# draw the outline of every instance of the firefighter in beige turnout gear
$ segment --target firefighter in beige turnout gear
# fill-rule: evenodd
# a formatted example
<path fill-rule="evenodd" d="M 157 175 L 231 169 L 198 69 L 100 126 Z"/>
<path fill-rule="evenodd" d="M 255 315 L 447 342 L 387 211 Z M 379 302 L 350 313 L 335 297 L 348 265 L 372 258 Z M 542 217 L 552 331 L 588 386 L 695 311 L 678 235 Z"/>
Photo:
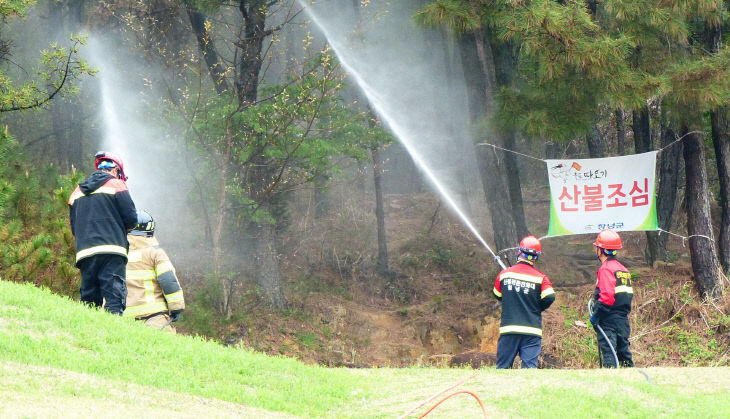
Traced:
<path fill-rule="evenodd" d="M 127 307 L 124 313 L 124 317 L 133 317 L 138 320 L 143 320 L 148 327 L 159 329 L 163 329 L 168 332 L 175 333 L 171 323 L 177 321 L 180 314 L 185 308 L 183 292 L 176 276 L 174 268 L 166 253 L 160 246 L 154 235 L 154 221 L 150 215 L 144 211 L 137 211 L 138 224 L 128 235 L 130 246 L 126 274 L 128 294 L 127 299 Z"/>

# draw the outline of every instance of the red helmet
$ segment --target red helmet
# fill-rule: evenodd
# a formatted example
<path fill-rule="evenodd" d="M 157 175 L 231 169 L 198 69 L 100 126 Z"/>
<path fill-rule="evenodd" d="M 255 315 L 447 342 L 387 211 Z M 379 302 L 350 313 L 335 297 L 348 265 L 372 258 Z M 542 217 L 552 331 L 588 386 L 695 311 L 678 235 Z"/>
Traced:
<path fill-rule="evenodd" d="M 102 161 L 110 161 L 114 163 L 118 166 L 119 170 L 119 178 L 125 181 L 129 178 L 124 174 L 124 167 L 122 159 L 116 154 L 112 152 L 99 151 L 95 155 L 95 169 L 99 170 L 99 166 Z"/>
<path fill-rule="evenodd" d="M 618 233 L 612 230 L 606 229 L 601 231 L 598 235 L 596 240 L 593 245 L 600 248 L 608 250 L 617 250 L 622 248 L 622 241 Z"/>
<path fill-rule="evenodd" d="M 522 239 L 519 245 L 519 249 L 522 253 L 531 254 L 537 256 L 541 254 L 541 245 L 540 241 L 536 237 L 531 235 L 532 236 L 527 236 Z"/>

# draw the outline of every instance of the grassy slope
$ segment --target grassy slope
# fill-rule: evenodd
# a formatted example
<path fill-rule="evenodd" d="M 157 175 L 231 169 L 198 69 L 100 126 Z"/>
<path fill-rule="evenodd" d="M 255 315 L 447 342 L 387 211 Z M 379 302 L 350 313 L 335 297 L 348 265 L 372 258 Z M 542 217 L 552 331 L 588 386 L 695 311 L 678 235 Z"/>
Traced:
<path fill-rule="evenodd" d="M 308 366 L 292 359 L 270 357 L 238 349 L 228 348 L 196 338 L 162 334 L 126 319 L 111 316 L 31 286 L 0 282 L 0 417 L 80 416 L 91 409 L 98 418 L 120 411 L 153 413 L 167 411 L 178 417 L 201 417 L 197 412 L 211 412 L 206 416 L 277 417 L 276 412 L 304 417 L 396 417 L 435 393 L 475 373 L 470 370 L 424 368 L 347 370 Z M 653 417 L 657 416 L 730 417 L 730 368 L 647 369 L 655 383 L 649 384 L 638 372 L 631 370 L 549 370 L 511 371 L 481 370 L 455 390 L 472 390 L 485 402 L 489 416 L 572 417 Z M 478 407 L 473 399 L 460 395 L 449 400 L 429 417 L 478 417 Z M 53 405 L 54 415 L 46 412 Z M 418 411 L 423 413 L 433 402 Z"/>

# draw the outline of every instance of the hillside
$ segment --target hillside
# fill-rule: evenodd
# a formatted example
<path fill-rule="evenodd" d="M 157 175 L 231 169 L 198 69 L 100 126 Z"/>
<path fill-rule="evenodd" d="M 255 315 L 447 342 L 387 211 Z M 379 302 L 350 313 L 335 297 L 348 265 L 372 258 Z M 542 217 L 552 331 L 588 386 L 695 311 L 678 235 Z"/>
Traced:
<path fill-rule="evenodd" d="M 343 369 L 308 366 L 295 360 L 226 347 L 198 338 L 157 333 L 132 321 L 112 316 L 31 286 L 0 281 L 0 416 L 5 417 L 117 417 L 120 411 L 136 416 L 157 413 L 182 417 L 299 417 L 365 418 L 396 417 L 422 404 L 410 418 L 423 413 L 441 398 L 425 401 L 440 392 L 442 398 L 457 391 L 471 391 L 481 399 L 489 417 L 587 417 L 654 417 L 658 416 L 727 417 L 730 413 L 730 368 L 647 368 L 651 383 L 635 370 L 549 370 L 513 371 L 418 368 Z M 448 400 L 429 417 L 440 418 L 480 417 L 477 401 L 462 394 Z M 524 403 L 524 388 L 530 388 L 532 403 Z M 622 394 L 621 403 L 614 406 L 615 394 Z"/>
<path fill-rule="evenodd" d="M 287 279 L 286 292 L 292 308 L 284 312 L 268 310 L 257 298 L 255 287 L 244 281 L 239 291 L 242 296 L 231 320 L 222 320 L 210 307 L 207 285 L 190 281 L 197 276 L 184 269 L 180 273 L 191 303 L 181 323 L 183 333 L 203 333 L 225 344 L 254 349 L 271 355 L 284 354 L 313 364 L 362 367 L 448 365 L 454 355 L 479 351 L 492 354 L 496 351 L 500 304 L 490 295 L 497 269 L 470 233 L 440 206 L 431 194 L 388 196 L 386 210 L 391 262 L 395 274 L 388 279 L 372 272 L 372 253 L 375 249 L 371 208 L 346 200 L 321 220 L 310 218 L 289 227 L 283 243 L 282 268 Z M 675 261 L 647 268 L 642 253 L 645 246 L 645 232 L 623 232 L 625 247 L 619 257 L 634 274 L 634 309 L 631 315 L 632 349 L 638 366 L 730 366 L 730 294 L 713 304 L 700 303 L 692 278 L 688 250 L 679 238 L 670 240 L 670 253 Z M 544 314 L 544 366 L 555 368 L 595 368 L 598 364 L 594 331 L 587 326 L 586 301 L 592 296 L 598 262 L 592 254 L 592 235 L 543 239 L 544 253 L 537 266 L 550 276 L 558 294 L 557 302 Z M 535 201 L 527 209 L 529 218 L 539 225 L 546 225 L 546 203 Z M 486 208 L 472 207 L 473 219 L 487 222 Z M 295 212 L 308 213 L 303 208 L 294 206 Z"/>

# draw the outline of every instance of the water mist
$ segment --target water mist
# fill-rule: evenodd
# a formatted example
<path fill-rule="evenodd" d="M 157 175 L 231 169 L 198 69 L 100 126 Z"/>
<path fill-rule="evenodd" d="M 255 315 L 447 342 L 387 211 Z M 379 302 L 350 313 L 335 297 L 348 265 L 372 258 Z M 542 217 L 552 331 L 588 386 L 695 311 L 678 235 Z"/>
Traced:
<path fill-rule="evenodd" d="M 311 20 L 321 31 L 351 79 L 355 81 L 367 98 L 373 109 L 405 148 L 416 164 L 443 199 L 499 264 L 504 269 L 504 264 L 486 242 L 453 196 L 454 181 L 447 166 L 455 164 L 451 147 L 466 139 L 471 143 L 468 130 L 466 95 L 463 79 L 454 80 L 454 76 L 442 71 L 421 34 L 423 29 L 415 27 L 412 17 L 414 10 L 391 2 L 387 14 L 377 10 L 376 2 L 370 2 L 362 13 L 375 12 L 366 17 L 360 15 L 357 4 L 325 1 L 308 6 L 303 0 L 298 0 Z M 466 153 L 460 156 L 461 163 L 475 166 L 473 153 Z"/>
<path fill-rule="evenodd" d="M 125 172 L 129 177 L 127 183 L 137 208 L 147 210 L 154 218 L 162 236 L 179 236 L 186 231 L 189 218 L 186 199 L 190 188 L 186 185 L 187 177 L 180 176 L 185 165 L 177 138 L 180 134 L 178 129 L 167 121 L 161 122 L 150 109 L 158 109 L 162 99 L 154 89 L 155 69 L 124 52 L 120 42 L 97 36 L 89 38 L 88 46 L 84 48 L 84 56 L 98 72 L 92 82 L 96 84 L 100 105 L 98 111 L 101 133 L 98 149 L 118 153 L 124 162 Z"/>

